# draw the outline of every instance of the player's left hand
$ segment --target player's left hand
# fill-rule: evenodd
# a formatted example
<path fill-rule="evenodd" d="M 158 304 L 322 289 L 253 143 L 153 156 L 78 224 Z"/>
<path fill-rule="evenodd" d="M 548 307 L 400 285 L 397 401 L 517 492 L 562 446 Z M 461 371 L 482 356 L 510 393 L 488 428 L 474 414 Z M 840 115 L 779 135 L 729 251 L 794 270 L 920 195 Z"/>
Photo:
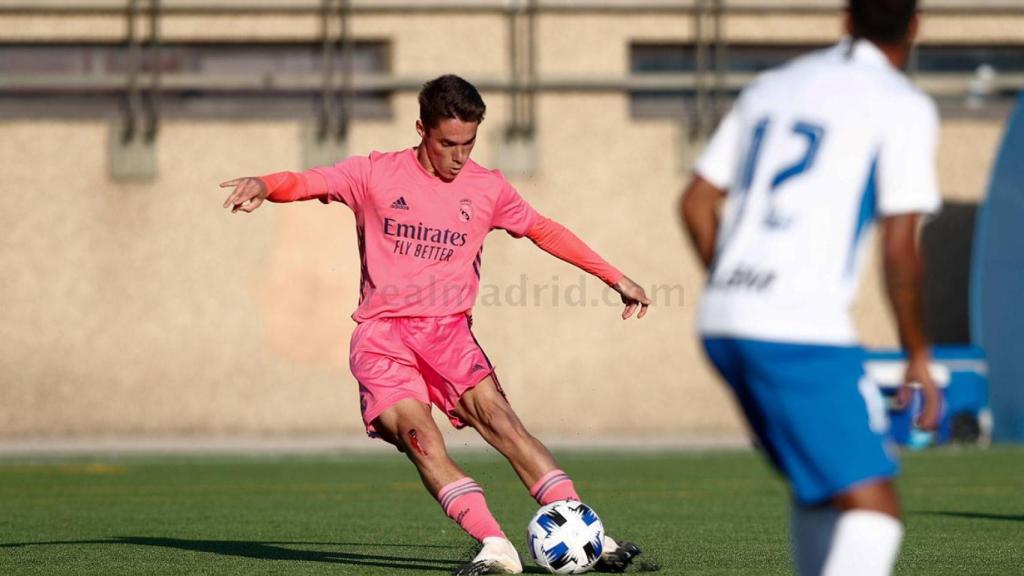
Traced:
<path fill-rule="evenodd" d="M 625 320 L 632 316 L 637 307 L 641 307 L 636 317 L 639 319 L 644 317 L 651 302 L 647 296 L 643 288 L 625 275 L 613 288 L 621 295 L 622 301 L 626 306 L 622 314 L 622 319 Z"/>
<path fill-rule="evenodd" d="M 912 386 L 916 384 L 920 387 L 923 401 L 921 411 L 915 423 L 917 427 L 923 430 L 936 430 L 939 426 L 941 407 L 941 396 L 928 367 L 930 360 L 930 355 L 926 353 L 910 354 L 908 361 L 903 385 L 897 395 L 897 407 L 905 408 L 909 405 L 912 393 Z"/>

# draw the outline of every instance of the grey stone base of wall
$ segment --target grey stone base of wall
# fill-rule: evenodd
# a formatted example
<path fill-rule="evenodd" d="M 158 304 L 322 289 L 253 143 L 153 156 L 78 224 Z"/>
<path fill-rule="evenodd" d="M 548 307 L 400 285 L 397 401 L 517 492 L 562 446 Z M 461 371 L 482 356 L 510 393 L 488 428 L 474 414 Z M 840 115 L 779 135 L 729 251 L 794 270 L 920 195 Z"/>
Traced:
<path fill-rule="evenodd" d="M 325 435 L 321 436 L 275 436 L 199 437 L 179 436 L 157 437 L 32 438 L 0 440 L 0 457 L 35 456 L 140 455 L 317 455 L 390 453 L 396 450 L 381 440 L 373 440 L 363 436 Z M 750 449 L 751 443 L 745 436 L 673 436 L 669 437 L 609 437 L 605 438 L 553 437 L 541 439 L 554 451 L 586 451 L 671 452 Z M 445 439 L 451 452 L 483 452 L 491 450 L 481 439 L 469 434 L 449 434 Z"/>

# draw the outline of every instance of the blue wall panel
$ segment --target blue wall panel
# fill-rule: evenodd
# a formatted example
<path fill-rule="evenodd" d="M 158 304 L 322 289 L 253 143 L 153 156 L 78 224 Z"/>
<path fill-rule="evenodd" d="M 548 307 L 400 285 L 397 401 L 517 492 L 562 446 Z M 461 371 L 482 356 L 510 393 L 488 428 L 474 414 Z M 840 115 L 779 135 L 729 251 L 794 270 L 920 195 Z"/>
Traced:
<path fill-rule="evenodd" d="M 973 343 L 986 351 L 989 368 L 989 394 L 994 420 L 994 441 L 1024 442 L 1024 94 L 1010 120 L 992 176 L 988 196 L 979 216 L 973 261 L 971 297 L 971 326 Z"/>

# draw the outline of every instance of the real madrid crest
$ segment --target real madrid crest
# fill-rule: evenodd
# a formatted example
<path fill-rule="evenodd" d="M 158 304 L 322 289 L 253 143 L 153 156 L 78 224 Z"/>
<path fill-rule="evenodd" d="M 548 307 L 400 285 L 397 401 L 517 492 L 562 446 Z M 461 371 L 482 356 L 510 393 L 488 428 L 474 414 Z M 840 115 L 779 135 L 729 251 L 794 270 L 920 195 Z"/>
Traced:
<path fill-rule="evenodd" d="M 472 219 L 473 212 L 471 200 L 467 199 L 460 200 L 459 213 L 459 219 L 464 222 L 468 222 Z"/>

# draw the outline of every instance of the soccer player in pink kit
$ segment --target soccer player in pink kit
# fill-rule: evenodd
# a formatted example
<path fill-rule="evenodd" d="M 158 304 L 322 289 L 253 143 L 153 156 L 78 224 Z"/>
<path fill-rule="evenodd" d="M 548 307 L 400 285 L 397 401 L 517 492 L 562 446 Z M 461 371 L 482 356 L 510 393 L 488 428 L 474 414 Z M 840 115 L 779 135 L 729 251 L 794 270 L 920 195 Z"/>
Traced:
<path fill-rule="evenodd" d="M 580 500 L 570 478 L 559 467 L 547 448 L 527 431 L 505 398 L 490 362 L 471 332 L 471 313 L 478 289 L 482 247 L 487 233 L 500 227 L 516 238 L 526 236 L 544 250 L 600 278 L 621 295 L 625 308 L 621 318 L 643 317 L 650 302 L 643 289 L 595 253 L 567 229 L 537 213 L 498 171 L 487 170 L 469 159 L 486 107 L 476 88 L 462 78 L 447 74 L 425 84 L 419 96 L 420 118 L 415 125 L 422 142 L 413 149 L 349 158 L 334 166 L 231 180 L 220 185 L 234 189 L 223 204 L 233 211 L 252 212 L 265 201 L 288 202 L 315 199 L 346 204 L 355 214 L 362 268 L 360 304 L 353 316 L 358 325 L 351 338 L 350 367 L 359 384 L 362 415 L 368 434 L 393 444 L 415 464 L 424 484 L 448 516 L 482 544 L 481 552 L 453 573 L 460 576 L 522 573 L 520 557 L 487 507 L 482 488 L 448 456 L 442 435 L 431 416 L 431 403 L 442 409 L 456 428 L 471 426 L 507 459 L 539 505 L 566 499 Z M 607 539 L 595 570 L 609 572 L 623 572 L 640 550 L 634 544 Z"/>

